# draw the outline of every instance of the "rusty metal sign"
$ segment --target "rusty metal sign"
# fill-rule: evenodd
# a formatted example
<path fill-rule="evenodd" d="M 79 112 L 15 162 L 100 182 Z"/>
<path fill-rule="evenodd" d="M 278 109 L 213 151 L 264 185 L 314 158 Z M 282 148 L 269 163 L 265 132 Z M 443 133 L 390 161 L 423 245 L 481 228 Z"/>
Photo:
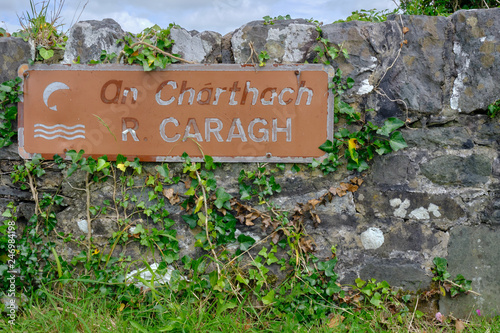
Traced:
<path fill-rule="evenodd" d="M 112 161 L 119 154 L 129 157 L 138 157 L 144 161 L 181 161 L 181 155 L 185 152 L 194 159 L 209 155 L 219 162 L 309 162 L 325 154 L 318 147 L 333 136 L 333 99 L 328 87 L 330 74 L 322 65 L 268 65 L 263 68 L 243 65 L 173 65 L 162 71 L 144 72 L 140 66 L 99 65 L 37 65 L 32 67 L 22 66 L 19 71 L 23 81 L 24 96 L 19 108 L 19 153 L 24 158 L 31 158 L 36 152 L 49 159 L 56 153 L 63 157 L 66 151 L 83 149 L 86 155 L 95 157 L 106 155 Z"/>

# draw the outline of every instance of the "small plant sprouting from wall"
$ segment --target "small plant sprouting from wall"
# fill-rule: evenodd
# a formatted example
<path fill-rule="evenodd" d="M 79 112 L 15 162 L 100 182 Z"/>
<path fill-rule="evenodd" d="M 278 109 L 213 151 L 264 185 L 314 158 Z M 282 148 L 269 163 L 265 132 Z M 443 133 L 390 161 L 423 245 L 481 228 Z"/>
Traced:
<path fill-rule="evenodd" d="M 13 137 L 17 136 L 17 131 L 13 125 L 13 123 L 17 118 L 17 104 L 20 100 L 21 93 L 20 88 L 21 78 L 17 78 L 12 80 L 7 81 L 0 84 L 0 148 L 8 146 L 13 143 Z"/>

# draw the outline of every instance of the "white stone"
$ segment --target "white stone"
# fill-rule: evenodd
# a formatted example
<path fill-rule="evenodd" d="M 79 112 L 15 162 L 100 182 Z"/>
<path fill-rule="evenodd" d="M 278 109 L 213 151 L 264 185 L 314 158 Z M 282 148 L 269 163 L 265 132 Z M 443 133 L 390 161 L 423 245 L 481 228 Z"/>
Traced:
<path fill-rule="evenodd" d="M 397 198 L 392 199 L 390 200 L 390 204 L 392 207 L 396 207 L 400 206 L 402 202 L 401 199 Z"/>
<path fill-rule="evenodd" d="M 439 211 L 439 207 L 436 205 L 432 203 L 430 203 L 428 208 L 428 212 L 431 213 L 436 217 L 441 217 L 441 213 Z"/>
<path fill-rule="evenodd" d="M 463 56 L 465 59 L 465 65 L 459 69 L 458 75 L 454 81 L 453 86 L 452 95 L 450 99 L 450 107 L 455 110 L 462 111 L 459 107 L 459 100 L 462 93 L 465 89 L 464 81 L 468 69 L 470 64 L 470 60 L 465 52 L 463 52 L 459 43 L 455 41 L 453 48 L 453 52 L 457 55 Z"/>
<path fill-rule="evenodd" d="M 88 224 L 87 220 L 82 219 L 77 222 L 78 227 L 82 232 L 87 233 L 88 233 Z"/>
<path fill-rule="evenodd" d="M 384 237 L 383 232 L 379 229 L 374 227 L 370 227 L 365 231 L 361 234 L 361 240 L 362 244 L 365 249 L 376 249 L 383 245 L 384 241 Z"/>
<path fill-rule="evenodd" d="M 204 47 L 201 37 L 199 35 L 191 36 L 189 32 L 182 28 L 172 28 L 170 33 L 171 37 L 175 42 L 172 48 L 172 52 L 175 54 L 182 54 L 184 59 L 198 63 L 202 62 L 207 54 Z"/>
<path fill-rule="evenodd" d="M 126 279 L 128 282 L 137 281 L 133 284 L 139 288 L 146 288 L 151 286 L 146 285 L 142 282 L 134 278 L 137 276 L 146 281 L 153 284 L 155 286 L 168 283 L 170 282 L 172 273 L 174 271 L 174 267 L 170 265 L 168 266 L 165 274 L 156 274 L 156 269 L 157 271 L 159 265 L 156 263 L 154 263 L 149 266 L 153 272 L 153 274 L 148 268 L 144 268 L 140 270 L 135 270 L 126 275 Z"/>
<path fill-rule="evenodd" d="M 358 90 L 358 95 L 362 95 L 370 93 L 373 90 L 374 86 L 370 84 L 368 79 L 362 80 L 360 88 Z"/>
<path fill-rule="evenodd" d="M 409 218 L 413 218 L 419 220 L 425 220 L 430 218 L 429 213 L 424 207 L 420 207 L 420 208 L 414 210 L 409 214 Z"/>
<path fill-rule="evenodd" d="M 405 218 L 407 213 L 407 207 L 408 209 L 410 205 L 410 201 L 407 199 L 406 198 L 394 212 L 394 214 L 396 217 Z M 395 204 L 397 201 L 394 202 L 394 203 Z M 399 200 L 400 202 L 400 199 L 396 199 Z M 393 200 L 395 200 L 394 198 Z M 393 207 L 395 207 L 394 205 Z"/>

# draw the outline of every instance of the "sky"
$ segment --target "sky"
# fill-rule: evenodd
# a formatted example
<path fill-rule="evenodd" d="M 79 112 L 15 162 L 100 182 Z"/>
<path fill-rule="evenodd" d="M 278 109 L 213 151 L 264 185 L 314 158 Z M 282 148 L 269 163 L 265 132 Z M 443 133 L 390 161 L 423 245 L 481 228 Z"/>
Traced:
<path fill-rule="evenodd" d="M 393 0 L 293 0 L 289 1 L 277 0 L 184 0 L 180 1 L 164 0 L 65 0 L 49 0 L 48 15 L 49 19 L 57 10 L 57 5 L 63 2 L 59 23 L 63 23 L 62 31 L 67 31 L 74 22 L 86 20 L 101 20 L 105 18 L 112 18 L 120 24 L 123 30 L 136 33 L 157 23 L 161 27 L 167 27 L 169 23 L 175 23 L 188 30 L 208 31 L 215 31 L 224 34 L 231 32 L 251 21 L 260 20 L 265 16 L 276 17 L 280 15 L 284 16 L 288 14 L 293 18 L 314 19 L 327 24 L 339 19 L 345 19 L 353 11 L 363 9 L 393 9 L 397 6 Z M 19 17 L 26 16 L 27 10 L 32 17 L 30 3 L 38 4 L 37 8 L 41 8 L 42 0 L 0 0 L 0 26 L 10 32 L 20 30 Z"/>

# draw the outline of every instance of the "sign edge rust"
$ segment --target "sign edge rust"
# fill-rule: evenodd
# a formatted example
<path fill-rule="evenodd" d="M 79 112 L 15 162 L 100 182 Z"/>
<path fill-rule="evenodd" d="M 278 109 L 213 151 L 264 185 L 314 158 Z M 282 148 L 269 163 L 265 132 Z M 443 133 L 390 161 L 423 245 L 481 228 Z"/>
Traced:
<path fill-rule="evenodd" d="M 262 68 L 256 65 L 242 64 L 173 64 L 164 69 L 157 69 L 154 71 L 267 71 L 299 71 L 298 75 L 303 71 L 322 71 L 326 73 L 328 77 L 328 81 L 326 85 L 332 80 L 335 74 L 333 67 L 328 65 L 316 64 L 268 64 Z M 54 65 L 40 64 L 31 65 L 23 64 L 18 68 L 18 76 L 21 80 L 20 91 L 24 93 L 25 81 L 29 74 L 27 70 L 48 71 L 58 70 L 71 71 L 143 71 L 143 67 L 139 65 L 99 64 L 52 64 Z M 328 154 L 326 153 L 319 157 L 279 157 L 266 155 L 261 157 L 251 156 L 240 156 L 230 157 L 212 156 L 215 162 L 238 163 L 256 163 L 260 162 L 283 163 L 310 163 L 316 158 L 320 160 L 324 159 Z M 36 153 L 27 153 L 24 147 L 24 99 L 22 93 L 18 105 L 18 154 L 24 159 L 32 159 Z M 333 141 L 334 131 L 334 97 L 331 90 L 327 88 L 327 135 L 325 140 Z M 123 155 L 128 158 L 139 157 L 140 161 L 161 162 L 183 162 L 182 156 L 145 156 Z M 195 162 L 202 162 L 204 158 L 192 156 L 191 160 Z M 121 153 L 107 154 L 108 159 L 115 160 L 117 155 Z M 84 154 L 83 157 L 99 157 L 96 155 L 88 154 Z M 64 159 L 69 160 L 69 156 L 62 156 Z"/>

